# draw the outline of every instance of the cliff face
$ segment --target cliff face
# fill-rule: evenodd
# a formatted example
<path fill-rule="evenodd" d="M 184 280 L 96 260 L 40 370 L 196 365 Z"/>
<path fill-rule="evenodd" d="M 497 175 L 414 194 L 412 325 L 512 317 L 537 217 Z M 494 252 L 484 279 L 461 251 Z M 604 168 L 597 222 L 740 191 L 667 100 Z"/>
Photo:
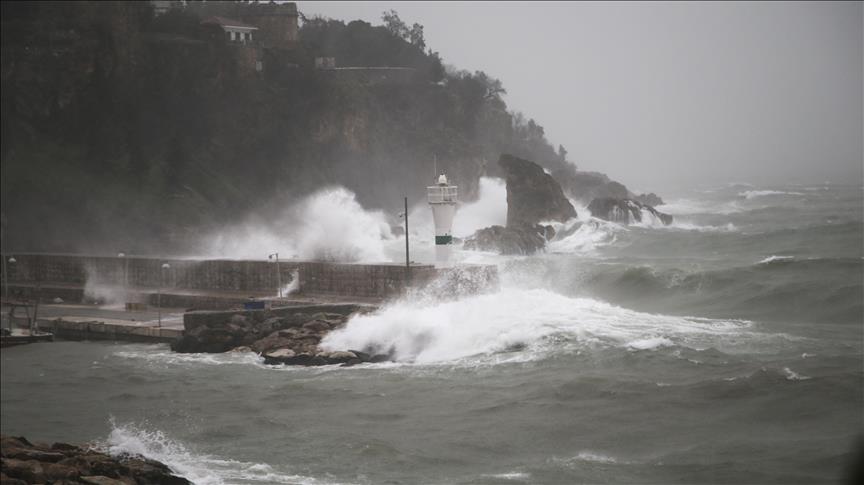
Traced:
<path fill-rule="evenodd" d="M 148 2 L 3 2 L 2 7 L 2 197 L 4 250 L 181 252 L 204 231 L 230 223 L 254 211 L 262 215 L 326 184 L 341 184 L 354 191 L 365 208 L 399 208 L 403 194 L 418 202 L 433 175 L 433 160 L 460 188 L 460 195 L 470 201 L 476 194 L 480 175 L 503 175 L 495 161 L 503 151 L 534 160 L 553 170 L 569 165 L 547 142 L 540 125 L 507 111 L 500 83 L 480 72 L 444 74 L 439 57 L 381 27 L 310 18 L 301 29 L 299 46 L 293 50 L 261 50 L 254 54 L 265 61 L 262 73 L 248 69 L 250 51 L 203 30 L 194 14 L 174 11 L 155 18 Z M 348 81 L 314 69 L 315 56 L 336 56 L 340 66 L 398 66 L 412 68 L 415 74 L 398 83 L 370 84 Z"/>

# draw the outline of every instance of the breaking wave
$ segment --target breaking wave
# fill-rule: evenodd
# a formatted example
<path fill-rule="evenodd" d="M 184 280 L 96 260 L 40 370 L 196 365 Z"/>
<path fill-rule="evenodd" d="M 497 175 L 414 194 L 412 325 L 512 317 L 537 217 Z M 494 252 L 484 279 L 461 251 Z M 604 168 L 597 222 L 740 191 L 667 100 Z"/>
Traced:
<path fill-rule="evenodd" d="M 562 342 L 577 349 L 586 346 L 614 347 L 637 350 L 648 350 L 670 345 L 679 345 L 699 347 L 716 346 L 715 340 L 725 335 L 737 335 L 750 326 L 749 322 L 660 315 L 637 312 L 589 298 L 571 298 L 542 289 L 521 290 L 505 289 L 496 293 L 472 296 L 456 301 L 434 302 L 400 301 L 384 307 L 375 313 L 353 317 L 344 328 L 331 333 L 322 341 L 322 347 L 332 350 L 343 349 L 364 349 L 377 353 L 390 353 L 398 361 L 425 363 L 452 361 L 470 357 L 514 350 L 526 351 L 534 357 L 541 358 L 547 350 L 556 351 Z"/>
<path fill-rule="evenodd" d="M 758 197 L 768 196 L 787 195 L 805 195 L 799 192 L 784 191 L 770 190 L 750 190 L 741 192 L 738 195 L 747 199 L 752 199 Z"/>
<path fill-rule="evenodd" d="M 112 417 L 110 421 L 111 430 L 106 440 L 96 443 L 96 448 L 113 456 L 141 456 L 164 463 L 176 474 L 185 478 L 198 485 L 218 485 L 230 483 L 307 484 L 324 483 L 314 478 L 291 474 L 262 463 L 252 463 L 220 458 L 195 452 L 160 430 L 153 430 L 134 424 L 126 424 L 118 425 Z"/>

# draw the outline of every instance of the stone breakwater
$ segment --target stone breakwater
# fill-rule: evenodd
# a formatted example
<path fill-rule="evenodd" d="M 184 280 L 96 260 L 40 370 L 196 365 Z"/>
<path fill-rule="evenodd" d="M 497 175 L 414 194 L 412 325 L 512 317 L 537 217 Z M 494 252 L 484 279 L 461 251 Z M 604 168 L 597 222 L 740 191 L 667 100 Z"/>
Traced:
<path fill-rule="evenodd" d="M 0 436 L 0 454 L 2 462 L 0 481 L 3 485 L 13 485 L 35 483 L 89 484 L 100 485 L 184 485 L 192 483 L 184 478 L 174 475 L 168 466 L 156 461 L 136 456 L 125 456 L 115 457 L 89 448 L 63 443 L 46 444 L 40 443 L 32 443 L 22 437 Z"/>
<path fill-rule="evenodd" d="M 351 315 L 373 311 L 375 307 L 357 304 L 335 304 L 331 305 L 312 305 L 240 312 L 189 312 L 184 317 L 184 336 L 172 344 L 172 350 L 182 353 L 217 353 L 233 351 L 255 352 L 264 357 L 265 364 L 274 365 L 284 364 L 310 366 L 338 364 L 348 366 L 366 362 L 380 362 L 390 360 L 390 356 L 349 349 L 332 352 L 322 350 L 319 345 L 326 334 L 345 325 Z"/>

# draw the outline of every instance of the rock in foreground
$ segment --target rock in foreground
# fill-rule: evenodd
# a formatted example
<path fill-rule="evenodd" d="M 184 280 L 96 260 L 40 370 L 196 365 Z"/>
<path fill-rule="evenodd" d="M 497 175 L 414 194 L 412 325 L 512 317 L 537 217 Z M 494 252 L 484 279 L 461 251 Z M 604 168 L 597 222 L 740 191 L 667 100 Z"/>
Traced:
<path fill-rule="evenodd" d="M 592 216 L 609 221 L 624 224 L 643 222 L 643 210 L 657 218 L 665 225 L 671 224 L 673 220 L 672 216 L 658 211 L 652 207 L 632 199 L 600 198 L 594 200 L 589 204 L 588 208 Z"/>
<path fill-rule="evenodd" d="M 179 485 L 192 484 L 188 480 L 173 474 L 169 467 L 159 462 L 138 456 L 130 456 L 116 457 L 87 448 L 63 443 L 55 443 L 51 445 L 38 443 L 34 444 L 22 437 L 13 437 L 0 435 L 0 456 L 2 456 L 2 472 L 0 472 L 0 481 L 4 485 L 13 485 L 35 483 L 89 484 L 104 485 Z"/>
<path fill-rule="evenodd" d="M 331 311 L 306 312 L 311 308 L 283 308 L 279 314 L 270 311 L 236 312 L 203 312 L 184 322 L 184 336 L 172 344 L 172 350 L 181 353 L 218 353 L 232 351 L 253 351 L 264 357 L 264 363 L 270 365 L 300 365 L 307 366 L 340 364 L 345 365 L 390 360 L 387 356 L 370 355 L 356 350 L 333 352 L 324 351 L 318 345 L 330 331 L 343 327 L 352 313 L 369 309 L 350 305 L 336 305 L 328 307 Z"/>

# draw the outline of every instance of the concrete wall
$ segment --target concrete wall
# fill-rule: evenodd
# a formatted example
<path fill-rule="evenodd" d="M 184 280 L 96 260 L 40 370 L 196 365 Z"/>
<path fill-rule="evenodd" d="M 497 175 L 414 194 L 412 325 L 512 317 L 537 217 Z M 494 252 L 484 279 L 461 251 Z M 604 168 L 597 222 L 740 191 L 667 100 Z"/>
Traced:
<path fill-rule="evenodd" d="M 200 290 L 223 290 L 265 292 L 276 292 L 278 286 L 277 282 L 276 265 L 267 261 L 165 259 L 135 257 L 120 258 L 116 257 L 42 254 L 15 254 L 16 263 L 7 265 L 9 283 L 33 283 L 71 285 L 85 285 L 88 281 L 92 284 L 122 286 L 127 278 L 129 287 L 154 288 L 158 287 Z M 297 263 L 279 263 L 282 285 L 288 284 L 292 279 L 292 272 L 298 268 Z M 162 263 L 168 263 L 170 268 L 161 270 Z"/>
<path fill-rule="evenodd" d="M 163 299 L 171 289 L 265 292 L 275 295 L 278 287 L 275 264 L 267 261 L 237 260 L 198 260 L 39 254 L 15 254 L 16 264 L 7 264 L 9 285 L 39 283 L 46 287 L 54 285 L 63 290 L 90 285 L 123 287 L 125 279 L 131 289 L 163 288 Z M 437 292 L 476 292 L 497 285 L 497 269 L 493 266 L 472 266 L 441 270 L 429 265 L 413 265 L 409 274 L 403 264 L 359 264 L 286 261 L 279 264 L 282 286 L 291 282 L 293 271 L 299 271 L 300 294 L 352 298 L 385 299 L 405 294 L 409 289 L 430 287 Z M 169 263 L 170 269 L 160 269 L 163 263 Z M 198 306 L 208 307 L 202 299 Z"/>

